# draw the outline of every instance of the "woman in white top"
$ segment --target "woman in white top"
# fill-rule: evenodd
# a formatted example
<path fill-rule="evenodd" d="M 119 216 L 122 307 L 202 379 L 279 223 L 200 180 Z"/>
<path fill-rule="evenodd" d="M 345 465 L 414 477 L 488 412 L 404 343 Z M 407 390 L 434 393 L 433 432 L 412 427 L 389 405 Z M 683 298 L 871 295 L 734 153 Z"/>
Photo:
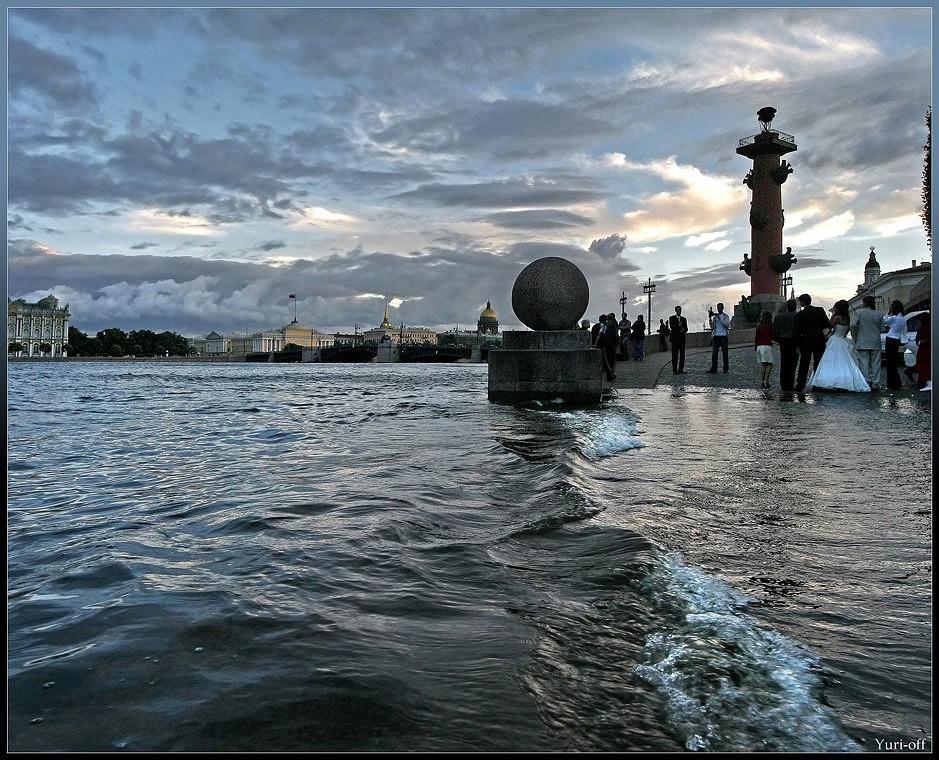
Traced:
<path fill-rule="evenodd" d="M 906 320 L 903 305 L 899 300 L 894 300 L 891 304 L 888 313 L 884 318 L 884 326 L 889 329 L 885 341 L 885 352 L 887 376 L 887 385 L 889 389 L 896 390 L 902 388 L 902 383 L 899 372 L 900 356 L 899 349 L 906 332 Z"/>

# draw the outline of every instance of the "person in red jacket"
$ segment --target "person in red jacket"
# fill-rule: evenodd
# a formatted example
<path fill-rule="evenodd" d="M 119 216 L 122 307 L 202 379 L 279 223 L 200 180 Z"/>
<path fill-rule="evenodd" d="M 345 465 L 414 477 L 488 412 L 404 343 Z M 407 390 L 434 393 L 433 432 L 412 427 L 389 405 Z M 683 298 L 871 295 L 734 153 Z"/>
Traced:
<path fill-rule="evenodd" d="M 772 373 L 774 362 L 772 347 L 773 339 L 773 315 L 768 311 L 763 311 L 755 333 L 754 349 L 756 353 L 757 362 L 761 365 L 761 390 L 770 388 L 769 380 Z"/>

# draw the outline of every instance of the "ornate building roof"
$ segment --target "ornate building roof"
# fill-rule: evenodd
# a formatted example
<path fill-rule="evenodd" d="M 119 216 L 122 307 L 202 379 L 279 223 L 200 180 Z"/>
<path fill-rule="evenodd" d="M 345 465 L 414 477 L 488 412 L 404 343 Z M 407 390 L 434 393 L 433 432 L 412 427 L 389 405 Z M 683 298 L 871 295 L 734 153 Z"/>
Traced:
<path fill-rule="evenodd" d="M 487 301 L 486 308 L 480 314 L 478 322 L 478 331 L 493 334 L 498 333 L 498 328 L 499 324 L 496 312 L 491 307 L 491 302 Z"/>

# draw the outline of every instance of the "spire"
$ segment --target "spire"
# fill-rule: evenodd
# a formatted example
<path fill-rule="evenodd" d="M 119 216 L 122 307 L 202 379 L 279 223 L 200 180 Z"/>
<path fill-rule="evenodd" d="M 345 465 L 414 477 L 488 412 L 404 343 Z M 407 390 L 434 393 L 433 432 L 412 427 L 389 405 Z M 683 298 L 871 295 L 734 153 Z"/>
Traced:
<path fill-rule="evenodd" d="M 393 325 L 389 321 L 387 312 L 388 304 L 387 297 L 385 303 L 384 316 L 380 328 L 385 329 L 393 329 Z"/>

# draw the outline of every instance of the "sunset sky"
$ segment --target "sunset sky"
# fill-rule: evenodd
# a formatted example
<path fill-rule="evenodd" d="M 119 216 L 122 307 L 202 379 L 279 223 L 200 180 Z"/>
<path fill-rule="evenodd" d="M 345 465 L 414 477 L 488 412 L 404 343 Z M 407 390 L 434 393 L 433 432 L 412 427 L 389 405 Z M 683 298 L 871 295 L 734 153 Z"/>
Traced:
<path fill-rule="evenodd" d="M 619 309 L 620 291 L 627 291 L 630 315 L 647 310 L 640 282 L 655 278 L 654 323 L 681 304 L 694 329 L 717 300 L 733 305 L 750 287 L 738 264 L 749 250 L 749 190 L 741 182 L 751 163 L 734 152 L 740 138 L 759 132 L 755 111 L 768 104 L 779 109 L 774 127 L 794 135 L 799 149 L 788 157 L 795 170 L 783 187 L 784 241 L 800 260 L 792 272 L 797 292 L 809 291 L 823 306 L 854 293 L 872 244 L 885 272 L 931 258 L 918 214 L 931 72 L 931 9 L 427 9 L 400 10 L 23 9 L 9 11 L 9 296 L 35 300 L 51 292 L 71 306 L 72 324 L 90 333 L 107 327 L 169 329 L 188 335 L 276 328 L 294 317 L 288 294 L 297 293 L 299 320 L 327 332 L 378 325 L 387 293 L 392 322 L 443 329 L 473 324 L 488 299 L 506 328 L 518 326 L 509 298 L 516 273 L 539 256 L 562 255 L 582 267 L 591 288 L 587 317 Z"/>

